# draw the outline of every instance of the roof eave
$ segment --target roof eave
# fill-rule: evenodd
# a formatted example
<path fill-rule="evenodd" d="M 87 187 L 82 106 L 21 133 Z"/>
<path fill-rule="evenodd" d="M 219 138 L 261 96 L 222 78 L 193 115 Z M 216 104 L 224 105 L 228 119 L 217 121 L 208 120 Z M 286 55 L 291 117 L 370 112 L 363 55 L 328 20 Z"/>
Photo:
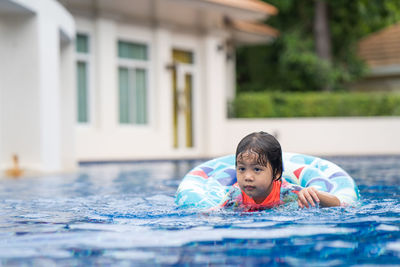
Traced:
<path fill-rule="evenodd" d="M 279 35 L 279 31 L 274 28 L 264 24 L 254 23 L 243 21 L 234 20 L 229 22 L 229 27 L 232 33 L 235 43 L 244 45 L 247 44 L 261 44 L 268 43 L 276 39 Z"/>
<path fill-rule="evenodd" d="M 198 5 L 203 5 L 214 10 L 220 10 L 222 13 L 227 14 L 231 17 L 235 19 L 248 20 L 256 21 L 257 20 L 263 20 L 267 19 L 270 15 L 276 15 L 278 12 L 277 8 L 269 4 L 256 0 L 201 0 L 192 0 L 191 3 L 195 3 Z M 187 0 L 179 0 L 184 1 L 188 4 Z"/>

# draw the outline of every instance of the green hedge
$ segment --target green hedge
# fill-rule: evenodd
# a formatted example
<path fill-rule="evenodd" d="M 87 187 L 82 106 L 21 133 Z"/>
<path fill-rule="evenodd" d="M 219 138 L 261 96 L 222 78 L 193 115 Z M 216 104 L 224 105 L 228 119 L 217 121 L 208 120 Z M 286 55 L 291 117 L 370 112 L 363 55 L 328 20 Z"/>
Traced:
<path fill-rule="evenodd" d="M 259 118 L 282 117 L 325 117 L 348 116 L 400 116 L 400 93 L 350 93 L 346 92 L 336 93 L 317 93 L 313 92 L 307 93 L 262 93 L 244 93 L 238 94 L 236 98 L 229 106 L 229 116 L 237 118 Z"/>

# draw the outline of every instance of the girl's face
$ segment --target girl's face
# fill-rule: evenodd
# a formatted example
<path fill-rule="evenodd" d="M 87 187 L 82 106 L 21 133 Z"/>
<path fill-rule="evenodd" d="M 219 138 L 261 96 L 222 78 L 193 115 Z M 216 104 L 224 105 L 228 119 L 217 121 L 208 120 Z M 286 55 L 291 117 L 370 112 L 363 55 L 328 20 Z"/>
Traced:
<path fill-rule="evenodd" d="M 258 204 L 262 203 L 271 192 L 274 178 L 271 165 L 268 162 L 267 166 L 262 166 L 257 162 L 258 156 L 257 154 L 246 151 L 238 155 L 237 160 L 237 164 L 236 168 L 237 178 L 238 184 L 241 189 Z"/>

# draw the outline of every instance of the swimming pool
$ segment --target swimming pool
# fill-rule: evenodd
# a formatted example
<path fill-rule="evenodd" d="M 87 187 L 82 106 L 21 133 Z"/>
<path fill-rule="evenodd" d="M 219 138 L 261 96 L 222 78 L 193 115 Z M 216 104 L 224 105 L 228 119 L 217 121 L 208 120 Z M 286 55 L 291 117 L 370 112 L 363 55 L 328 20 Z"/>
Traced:
<path fill-rule="evenodd" d="M 289 266 L 394 265 L 400 265 L 400 156 L 372 156 L 368 157 L 326 157 L 342 167 L 354 177 L 360 189 L 362 200 L 361 207 L 300 210 L 294 207 L 251 213 L 237 213 L 225 211 L 208 214 L 175 208 L 174 195 L 181 178 L 190 169 L 201 161 L 155 162 L 144 162 L 125 164 L 82 165 L 78 174 L 12 179 L 0 178 L 0 265 L 70 266 L 101 265 L 157 265 L 161 266 L 176 265 L 248 265 L 263 264 Z"/>

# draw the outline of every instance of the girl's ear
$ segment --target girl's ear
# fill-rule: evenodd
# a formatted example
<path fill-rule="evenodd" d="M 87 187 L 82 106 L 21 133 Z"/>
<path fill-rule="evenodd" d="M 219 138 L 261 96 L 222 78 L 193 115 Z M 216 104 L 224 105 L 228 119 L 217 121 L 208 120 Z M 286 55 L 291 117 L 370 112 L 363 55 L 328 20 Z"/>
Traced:
<path fill-rule="evenodd" d="M 275 181 L 277 181 L 281 179 L 281 173 L 280 172 L 276 174 L 275 173 L 274 180 Z"/>

